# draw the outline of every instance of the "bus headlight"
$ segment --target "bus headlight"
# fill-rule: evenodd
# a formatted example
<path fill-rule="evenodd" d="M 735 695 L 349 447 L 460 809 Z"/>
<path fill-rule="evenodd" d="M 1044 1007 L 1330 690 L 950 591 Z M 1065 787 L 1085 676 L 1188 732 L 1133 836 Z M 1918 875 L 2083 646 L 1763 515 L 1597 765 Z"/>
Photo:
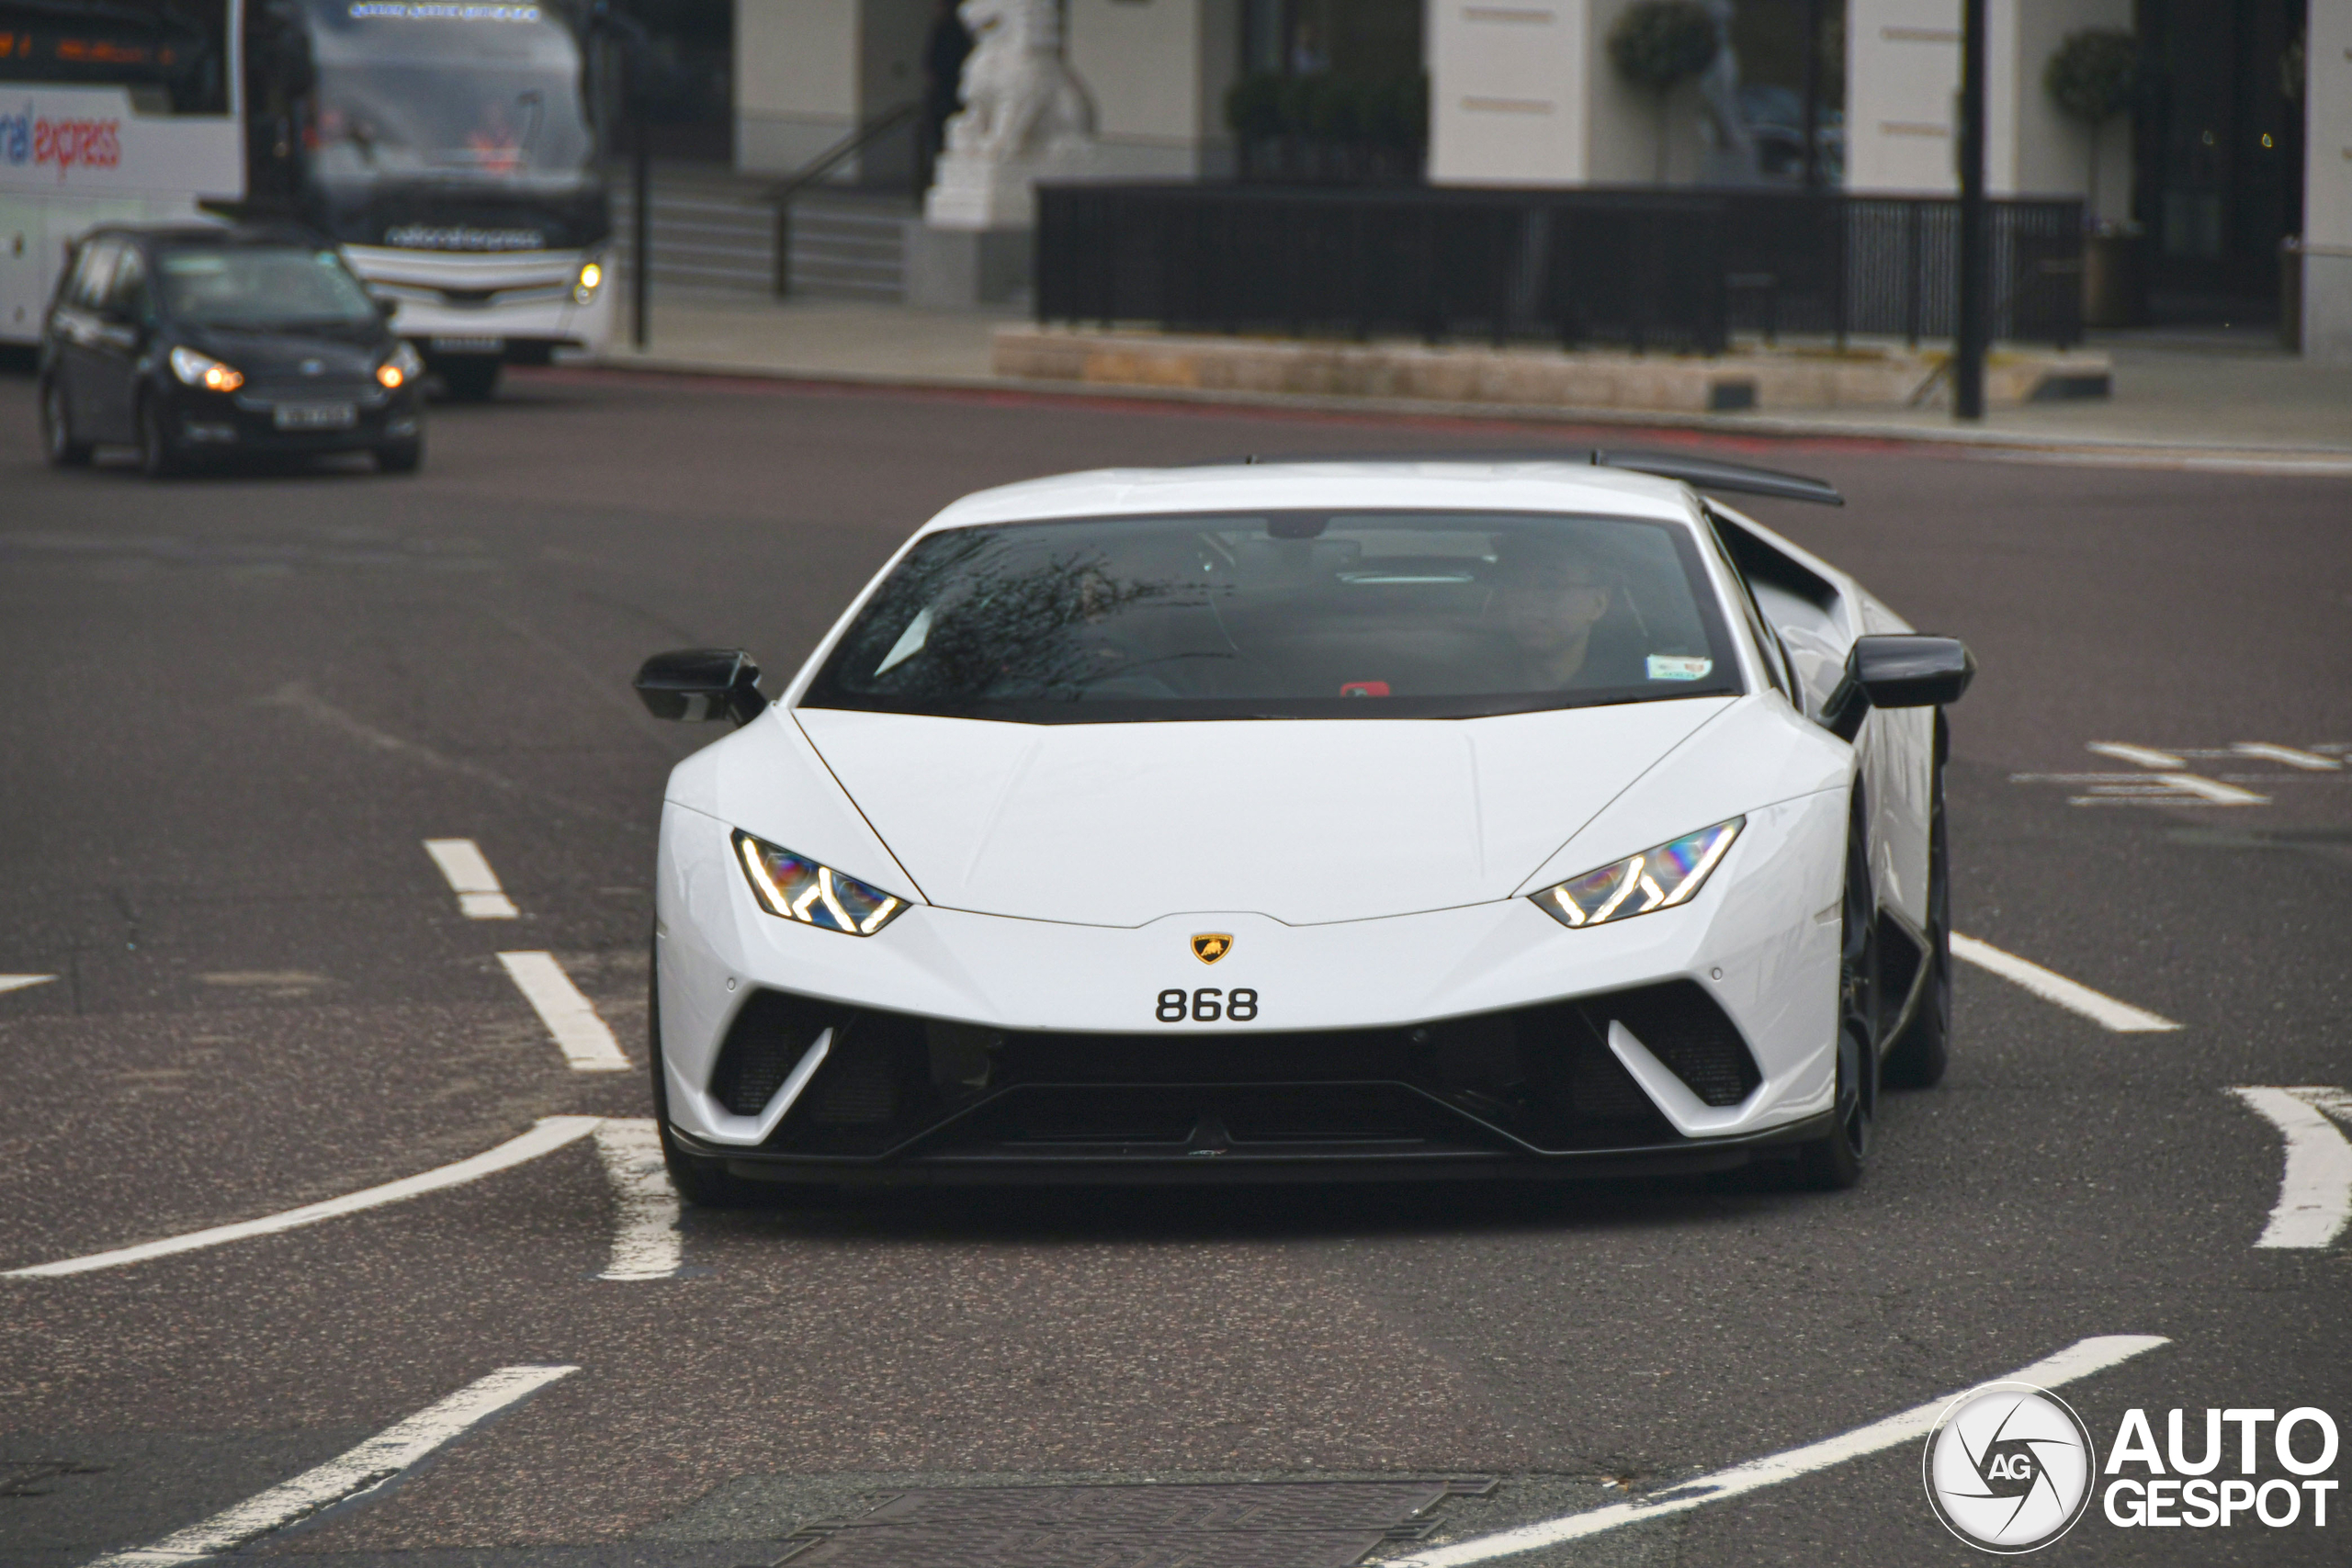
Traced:
<path fill-rule="evenodd" d="M 605 270 L 602 261 L 592 259 L 581 265 L 572 291 L 572 296 L 576 303 L 583 305 L 591 302 L 604 279 Z"/>

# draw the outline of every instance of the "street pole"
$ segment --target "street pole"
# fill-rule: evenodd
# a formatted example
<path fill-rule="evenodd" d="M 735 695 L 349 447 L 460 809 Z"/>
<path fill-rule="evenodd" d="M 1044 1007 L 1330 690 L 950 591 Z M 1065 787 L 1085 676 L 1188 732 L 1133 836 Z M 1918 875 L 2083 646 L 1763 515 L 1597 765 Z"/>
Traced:
<path fill-rule="evenodd" d="M 1820 70 L 1821 39 L 1821 0 L 1804 0 L 1804 24 L 1805 38 L 1803 81 L 1804 94 L 1802 119 L 1804 186 L 1808 192 L 1819 189 L 1822 182 L 1818 149 L 1819 110 L 1821 95 Z"/>
<path fill-rule="evenodd" d="M 1987 261 L 1984 175 L 1986 0 L 1964 0 L 1959 149 L 1958 295 L 1953 351 L 1954 412 L 1960 420 L 1981 421 L 1984 412 L 1984 374 L 1987 331 Z"/>

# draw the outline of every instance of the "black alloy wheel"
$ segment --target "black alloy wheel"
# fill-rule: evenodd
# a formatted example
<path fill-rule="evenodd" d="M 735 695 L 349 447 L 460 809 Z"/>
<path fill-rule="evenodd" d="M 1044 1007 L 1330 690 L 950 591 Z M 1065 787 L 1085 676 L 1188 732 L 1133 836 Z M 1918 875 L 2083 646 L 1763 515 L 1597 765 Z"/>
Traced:
<path fill-rule="evenodd" d="M 1799 1148 L 1800 1169 L 1805 1184 L 1823 1190 L 1852 1188 L 1861 1178 L 1871 1146 L 1879 1079 L 1879 1059 L 1873 1026 L 1877 1015 L 1879 974 L 1875 902 L 1870 875 L 1864 811 L 1858 791 L 1849 830 L 1841 914 L 1841 936 L 1838 994 L 1837 1077 L 1834 1105 L 1836 1126 L 1828 1135 Z"/>
<path fill-rule="evenodd" d="M 1941 713 L 1936 716 L 1930 809 L 1928 952 L 1925 960 L 1928 966 L 1915 1014 L 1885 1054 L 1882 1080 L 1890 1087 L 1928 1089 L 1941 1080 L 1948 1066 L 1952 998 L 1950 901 L 1950 863 L 1945 807 L 1945 766 L 1949 736 Z"/>
<path fill-rule="evenodd" d="M 52 377 L 42 386 L 41 418 L 45 455 L 51 465 L 58 467 L 85 467 L 92 459 L 91 445 L 76 440 L 72 433 L 70 410 L 65 390 L 61 381 Z"/>
<path fill-rule="evenodd" d="M 179 455 L 173 447 L 165 432 L 162 414 L 153 397 L 141 399 L 138 416 L 139 446 L 142 471 L 152 479 L 164 479 L 179 473 L 184 466 Z"/>
<path fill-rule="evenodd" d="M 649 1050 L 654 1117 L 664 1164 L 672 1185 L 686 1204 L 707 1208 L 743 1208 L 759 1201 L 760 1189 L 729 1173 L 721 1160 L 691 1155 L 679 1146 L 670 1126 L 662 1038 L 659 988 L 659 942 L 657 937 L 650 954 L 649 1009 Z"/>

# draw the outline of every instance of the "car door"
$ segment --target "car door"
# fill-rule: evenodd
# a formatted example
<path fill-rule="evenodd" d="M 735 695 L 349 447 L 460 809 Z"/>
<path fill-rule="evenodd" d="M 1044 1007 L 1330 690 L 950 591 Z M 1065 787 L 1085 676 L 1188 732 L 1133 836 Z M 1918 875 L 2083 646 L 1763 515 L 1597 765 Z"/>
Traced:
<path fill-rule="evenodd" d="M 93 414 L 86 429 L 93 439 L 130 441 L 137 439 L 136 416 L 140 365 L 153 331 L 153 311 L 144 257 L 135 244 L 120 244 L 97 312 L 98 321 L 90 349 L 91 379 L 88 390 Z"/>
<path fill-rule="evenodd" d="M 70 422 L 79 440 L 109 439 L 92 397 L 100 379 L 97 358 L 103 304 L 121 247 L 117 241 L 102 238 L 86 241 L 77 249 L 73 268 L 51 315 L 51 328 L 55 344 L 54 373 L 64 390 Z"/>

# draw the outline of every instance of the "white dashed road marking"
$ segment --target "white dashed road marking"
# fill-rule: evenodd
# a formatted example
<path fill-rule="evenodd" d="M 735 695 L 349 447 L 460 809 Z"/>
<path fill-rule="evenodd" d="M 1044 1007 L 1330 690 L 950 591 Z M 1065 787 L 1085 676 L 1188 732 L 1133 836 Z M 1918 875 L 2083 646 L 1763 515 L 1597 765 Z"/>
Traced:
<path fill-rule="evenodd" d="M 296 1228 L 410 1199 L 424 1193 L 468 1183 L 541 1156 L 592 1133 L 601 1119 L 586 1115 L 541 1118 L 531 1131 L 471 1158 L 382 1185 L 272 1215 L 93 1255 L 0 1272 L 0 1279 L 60 1277 L 127 1265 Z"/>
<path fill-rule="evenodd" d="M 1926 1438 L 1955 1393 L 1834 1438 L 1693 1479 L 1646 1496 L 1430 1550 L 1387 1562 L 1384 1568 L 1455 1568 L 1518 1555 L 1732 1498 Z M 2159 1336 L 2111 1336 L 2088 1338 L 1998 1380 L 2052 1388 L 2103 1371 L 2169 1342 Z"/>
<path fill-rule="evenodd" d="M 2098 741 L 2087 743 L 2087 750 L 2149 768 L 2176 769 L 2185 766 L 2186 760 L 2177 754 L 2124 743 Z"/>
<path fill-rule="evenodd" d="M 2340 771 L 2345 764 L 2339 760 L 2300 749 L 2265 742 L 2234 742 L 2231 749 L 2235 753 L 2278 762 L 2305 771 Z"/>
<path fill-rule="evenodd" d="M 480 849 L 471 839 L 439 839 L 424 840 L 424 846 L 458 898 L 461 911 L 467 918 L 478 919 L 515 919 L 519 915 Z"/>
<path fill-rule="evenodd" d="M 1951 936 L 1951 954 L 1999 976 L 2052 1002 L 2095 1021 L 2110 1031 L 2127 1032 L 2176 1031 L 2182 1026 L 2155 1014 L 2112 998 L 2031 962 L 1957 932 Z"/>
<path fill-rule="evenodd" d="M 620 1049 L 610 1029 L 550 954 L 544 952 L 505 952 L 497 955 L 512 979 L 537 1010 L 573 1071 L 591 1072 L 628 1070 L 631 1065 Z"/>
<path fill-rule="evenodd" d="M 2278 1198 L 2261 1237 L 2253 1244 L 2259 1248 L 2323 1248 L 2330 1246 L 2352 1221 L 2352 1143 L 2329 1121 L 2329 1113 L 2352 1123 L 2352 1094 L 2340 1088 L 2240 1087 L 2232 1092 L 2278 1128 L 2285 1140 L 2285 1162 Z"/>
<path fill-rule="evenodd" d="M 55 980 L 58 976 L 50 975 L 0 974 L 0 994 Z"/>
<path fill-rule="evenodd" d="M 679 1200 L 668 1179 L 654 1122 L 642 1119 L 611 1119 L 596 1127 L 594 1141 L 615 1193 L 618 1213 L 608 1265 L 597 1278 L 607 1280 L 639 1281 L 677 1277 L 683 1268 Z"/>
<path fill-rule="evenodd" d="M 87 1568 L 165 1568 L 199 1561 L 243 1546 L 280 1528 L 385 1485 L 458 1437 L 541 1388 L 580 1370 L 572 1365 L 524 1365 L 503 1368 L 317 1467 L 144 1548 L 111 1553 L 94 1561 Z"/>

